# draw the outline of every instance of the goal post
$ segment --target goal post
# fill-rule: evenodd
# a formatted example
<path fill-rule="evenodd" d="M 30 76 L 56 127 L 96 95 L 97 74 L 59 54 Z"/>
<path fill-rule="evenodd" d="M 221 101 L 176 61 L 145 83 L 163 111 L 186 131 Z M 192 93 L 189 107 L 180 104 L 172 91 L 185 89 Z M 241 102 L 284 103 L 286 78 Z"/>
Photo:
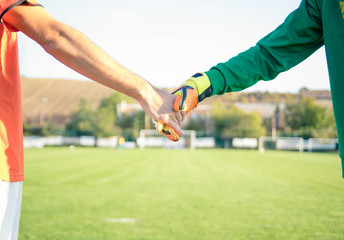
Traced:
<path fill-rule="evenodd" d="M 334 151 L 338 150 L 338 139 L 322 138 L 314 138 L 304 139 L 300 137 L 268 137 L 264 136 L 259 138 L 258 148 L 259 152 L 263 152 L 267 149 L 276 150 L 297 150 L 301 152 L 306 151 L 310 152 L 315 151 Z"/>
<path fill-rule="evenodd" d="M 184 135 L 180 137 L 180 141 L 174 142 L 170 140 L 165 136 L 155 130 L 149 129 L 143 129 L 141 130 L 140 131 L 140 136 L 137 140 L 137 145 L 141 148 L 139 149 L 150 148 L 189 148 L 193 151 L 196 147 L 196 131 L 192 130 L 184 130 Z"/>
<path fill-rule="evenodd" d="M 258 148 L 259 152 L 263 152 L 267 149 L 276 150 L 297 150 L 301 152 L 305 151 L 304 150 L 304 139 L 299 137 L 271 137 L 263 136 L 259 138 L 259 143 Z"/>
<path fill-rule="evenodd" d="M 308 152 L 317 151 L 333 151 L 337 150 L 338 146 L 338 139 L 320 138 L 311 138 L 309 139 L 308 140 Z"/>

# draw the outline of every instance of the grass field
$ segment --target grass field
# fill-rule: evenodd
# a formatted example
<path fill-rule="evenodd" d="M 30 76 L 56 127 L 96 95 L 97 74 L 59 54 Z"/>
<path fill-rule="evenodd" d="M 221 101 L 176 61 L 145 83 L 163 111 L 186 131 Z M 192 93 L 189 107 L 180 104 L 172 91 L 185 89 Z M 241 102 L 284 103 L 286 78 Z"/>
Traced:
<path fill-rule="evenodd" d="M 73 151 L 63 148 L 25 149 L 25 159 L 26 180 L 24 184 L 22 210 L 19 239 L 60 240 L 108 240 L 207 240 L 292 239 L 337 239 L 344 240 L 344 181 L 341 177 L 340 161 L 337 153 L 307 153 L 271 151 L 260 154 L 256 151 L 222 150 L 197 150 L 193 152 L 189 150 L 127 150 L 117 151 L 109 149 L 77 148 Z"/>

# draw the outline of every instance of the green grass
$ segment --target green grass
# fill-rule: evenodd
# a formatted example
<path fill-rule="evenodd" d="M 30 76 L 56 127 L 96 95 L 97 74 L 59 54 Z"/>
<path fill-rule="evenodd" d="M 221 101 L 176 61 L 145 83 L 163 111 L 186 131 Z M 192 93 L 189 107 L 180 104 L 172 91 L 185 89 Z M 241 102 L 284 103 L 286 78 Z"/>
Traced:
<path fill-rule="evenodd" d="M 92 240 L 96 239 L 103 240 L 204 240 L 295 239 L 340 239 L 344 239 L 344 181 L 341 177 L 340 161 L 337 154 L 333 153 L 266 152 L 262 155 L 256 151 L 222 150 L 197 150 L 193 152 L 189 150 L 127 150 L 117 151 L 109 149 L 77 148 L 73 151 L 63 148 L 26 149 L 25 156 L 26 180 L 24 184 L 22 210 L 19 239 L 60 240 Z M 136 218 L 135 223 L 117 223 L 108 219 Z"/>

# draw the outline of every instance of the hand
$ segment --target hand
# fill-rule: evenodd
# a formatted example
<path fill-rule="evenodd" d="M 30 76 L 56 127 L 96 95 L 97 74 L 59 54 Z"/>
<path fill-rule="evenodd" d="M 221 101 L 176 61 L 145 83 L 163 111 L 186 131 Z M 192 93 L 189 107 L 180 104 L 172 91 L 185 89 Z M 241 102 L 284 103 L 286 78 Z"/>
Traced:
<path fill-rule="evenodd" d="M 172 141 L 179 141 L 180 137 L 178 133 L 171 128 L 158 121 L 154 120 L 152 120 L 153 125 L 158 132 L 164 135 L 170 139 Z"/>
<path fill-rule="evenodd" d="M 172 94 L 160 89 L 151 86 L 150 88 L 141 91 L 141 97 L 137 99 L 141 106 L 145 111 L 147 113 L 151 116 L 154 122 L 161 124 L 164 128 L 168 128 L 168 131 L 172 133 L 179 138 L 179 135 L 183 135 L 184 133 L 180 127 L 183 118 L 181 112 L 177 111 L 174 111 L 173 106 L 177 97 Z M 162 130 L 158 132 L 160 132 L 164 129 L 160 129 Z M 156 127 L 157 129 L 160 127 Z"/>
<path fill-rule="evenodd" d="M 188 114 L 192 109 L 196 108 L 198 103 L 202 101 L 206 98 L 212 96 L 212 89 L 210 81 L 208 77 L 205 73 L 197 73 L 190 78 L 180 87 L 175 90 L 172 94 L 176 96 L 174 104 L 174 111 L 180 111 L 182 119 L 183 121 L 186 114 Z M 174 141 L 178 141 L 179 137 L 176 132 L 175 132 L 167 126 L 166 126 L 161 122 L 157 121 L 153 122 L 154 126 L 159 132 L 163 134 L 171 140 Z"/>

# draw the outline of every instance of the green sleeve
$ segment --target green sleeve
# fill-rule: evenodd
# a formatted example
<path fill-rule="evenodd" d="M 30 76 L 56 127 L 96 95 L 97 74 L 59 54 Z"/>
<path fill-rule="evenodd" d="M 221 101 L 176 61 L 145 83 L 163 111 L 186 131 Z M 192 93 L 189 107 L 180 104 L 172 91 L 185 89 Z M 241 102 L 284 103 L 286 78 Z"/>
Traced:
<path fill-rule="evenodd" d="M 240 91 L 255 84 L 260 80 L 272 80 L 280 73 L 286 71 L 301 62 L 312 54 L 324 44 L 321 20 L 319 10 L 315 0 L 303 0 L 299 8 L 292 12 L 280 26 L 262 39 L 253 47 L 224 63 L 220 63 L 212 68 L 207 72 L 205 72 L 208 76 L 212 85 L 213 91 L 213 95 L 218 94 L 223 94 L 227 92 Z"/>

